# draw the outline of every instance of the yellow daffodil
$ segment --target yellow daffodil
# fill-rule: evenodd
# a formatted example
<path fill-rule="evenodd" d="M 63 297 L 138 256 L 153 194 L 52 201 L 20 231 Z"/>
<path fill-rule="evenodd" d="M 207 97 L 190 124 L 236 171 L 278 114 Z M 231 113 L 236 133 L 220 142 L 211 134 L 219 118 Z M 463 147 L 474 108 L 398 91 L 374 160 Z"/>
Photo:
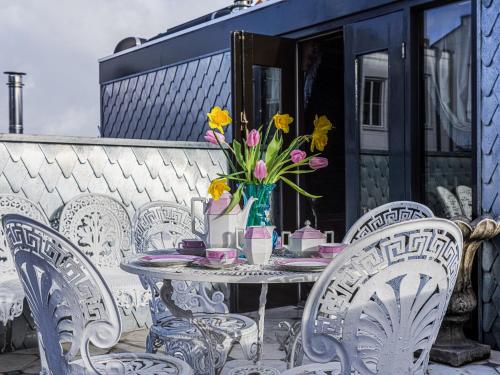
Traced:
<path fill-rule="evenodd" d="M 223 110 L 217 106 L 212 109 L 210 113 L 207 114 L 209 121 L 209 126 L 211 129 L 215 129 L 219 130 L 221 134 L 225 134 L 224 133 L 223 127 L 228 126 L 232 122 L 232 118 L 231 118 L 228 110 Z"/>
<path fill-rule="evenodd" d="M 289 133 L 289 126 L 294 120 L 292 117 L 287 114 L 282 114 L 282 115 L 278 113 L 273 118 L 275 126 L 277 129 L 281 129 L 284 133 Z"/>
<path fill-rule="evenodd" d="M 325 115 L 320 117 L 316 116 L 314 122 L 314 129 L 311 140 L 311 152 L 314 152 L 315 149 L 318 149 L 319 151 L 323 151 L 327 144 L 328 140 L 328 132 L 333 128 L 333 124 L 330 121 Z"/>
<path fill-rule="evenodd" d="M 212 181 L 208 189 L 208 193 L 212 196 L 214 200 L 219 200 L 222 195 L 225 191 L 230 191 L 230 189 L 227 183 L 227 179 L 226 178 L 222 178 L 220 179 L 216 179 Z"/>

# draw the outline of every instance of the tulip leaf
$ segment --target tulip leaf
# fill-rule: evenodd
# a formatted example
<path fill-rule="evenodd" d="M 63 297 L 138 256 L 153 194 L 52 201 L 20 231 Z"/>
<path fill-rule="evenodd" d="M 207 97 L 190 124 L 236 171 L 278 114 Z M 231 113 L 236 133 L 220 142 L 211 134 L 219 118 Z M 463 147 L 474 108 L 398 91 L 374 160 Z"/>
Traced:
<path fill-rule="evenodd" d="M 237 189 L 235 193 L 233 195 L 230 203 L 228 207 L 226 208 L 225 213 L 226 214 L 230 213 L 239 203 L 242 197 L 242 191 L 244 184 L 240 184 Z"/>
<path fill-rule="evenodd" d="M 306 170 L 293 170 L 285 172 L 283 173 L 286 174 L 298 174 L 296 175 L 307 173 L 312 173 L 317 171 L 313 169 L 308 169 Z"/>
<path fill-rule="evenodd" d="M 272 162 L 275 161 L 276 157 L 278 154 L 282 146 L 282 138 L 278 136 L 277 131 L 269 144 L 266 151 L 265 160 L 266 166 L 270 167 Z"/>
<path fill-rule="evenodd" d="M 322 197 L 320 196 L 314 195 L 307 192 L 291 181 L 283 176 L 282 176 L 279 178 L 283 181 L 299 193 L 307 197 L 317 199 Z"/>
<path fill-rule="evenodd" d="M 241 145 L 237 140 L 233 140 L 233 147 L 235 154 L 236 159 L 238 163 L 241 167 L 243 169 L 245 169 L 245 162 L 242 153 L 242 149 Z"/>

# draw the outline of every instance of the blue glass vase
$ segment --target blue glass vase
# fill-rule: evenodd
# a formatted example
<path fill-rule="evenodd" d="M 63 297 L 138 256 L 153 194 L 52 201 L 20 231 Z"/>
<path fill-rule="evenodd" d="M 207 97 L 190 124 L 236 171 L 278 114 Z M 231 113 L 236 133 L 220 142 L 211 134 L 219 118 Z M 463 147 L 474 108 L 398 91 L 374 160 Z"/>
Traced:
<path fill-rule="evenodd" d="M 245 184 L 243 192 L 245 206 L 250 197 L 256 198 L 251 208 L 247 222 L 247 226 L 269 226 L 273 225 L 271 219 L 271 203 L 270 201 L 272 192 L 276 186 L 276 184 Z"/>

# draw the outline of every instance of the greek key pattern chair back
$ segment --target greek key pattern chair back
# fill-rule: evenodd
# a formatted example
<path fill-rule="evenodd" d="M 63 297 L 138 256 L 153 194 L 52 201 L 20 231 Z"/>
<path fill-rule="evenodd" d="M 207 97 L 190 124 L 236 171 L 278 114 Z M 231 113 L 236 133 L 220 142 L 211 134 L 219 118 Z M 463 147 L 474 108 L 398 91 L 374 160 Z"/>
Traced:
<path fill-rule="evenodd" d="M 0 218 L 6 214 L 15 213 L 23 215 L 45 224 L 48 224 L 48 220 L 43 212 L 31 201 L 25 198 L 16 195 L 6 194 L 2 194 L 0 197 Z M 7 245 L 6 239 L 2 228 L 0 228 L 0 283 L 3 278 L 8 276 L 17 275 L 16 269 L 11 257 L 10 251 Z"/>
<path fill-rule="evenodd" d="M 11 321 L 22 314 L 23 310 L 24 292 L 18 277 L 14 263 L 9 249 L 6 240 L 3 229 L 0 224 L 0 323 L 6 325 L 8 321 Z M 10 194 L 0 194 L 0 218 L 9 213 L 18 213 L 43 223 L 48 223 L 46 216 L 35 204 L 29 200 L 19 196 Z"/>
<path fill-rule="evenodd" d="M 66 204 L 61 212 L 59 228 L 59 232 L 79 247 L 82 252 L 90 258 L 98 268 L 119 268 L 120 261 L 131 252 L 131 223 L 130 218 L 124 206 L 113 198 L 98 194 L 83 194 L 75 197 Z"/>
<path fill-rule="evenodd" d="M 314 286 L 307 301 L 302 320 L 302 338 L 305 352 L 312 361 L 324 363 L 334 360 L 337 354 L 341 359 L 344 374 L 351 374 L 351 369 L 357 374 L 413 374 L 424 375 L 428 363 L 430 349 L 437 335 L 456 281 L 463 249 L 461 232 L 455 224 L 447 220 L 431 218 L 398 223 L 366 236 L 350 245 L 328 266 Z"/>
<path fill-rule="evenodd" d="M 8 214 L 3 217 L 3 225 L 8 243 L 18 272 L 38 331 L 39 345 L 42 362 L 43 374 L 69 374 L 80 373 L 82 368 L 70 363 L 79 352 L 86 369 L 93 373 L 97 373 L 90 360 L 88 349 L 89 342 L 100 348 L 107 348 L 116 344 L 121 334 L 121 323 L 118 311 L 110 291 L 92 263 L 81 251 L 58 233 L 45 225 L 20 215 Z"/>
<path fill-rule="evenodd" d="M 409 220 L 434 217 L 434 215 L 430 208 L 417 202 L 407 201 L 395 201 L 380 206 L 366 213 L 353 224 L 345 236 L 343 240 L 344 243 L 351 243 L 371 233 L 389 225 Z"/>
<path fill-rule="evenodd" d="M 150 251 L 173 248 L 177 248 L 182 239 L 198 237 L 191 232 L 191 212 L 187 207 L 174 203 L 162 201 L 147 203 L 137 210 L 133 219 L 133 242 L 137 253 L 145 253 Z M 214 291 L 212 285 L 208 283 L 173 281 L 174 293 L 172 297 L 178 307 L 196 312 L 215 313 L 224 313 L 228 311 L 227 307 L 224 303 L 224 294 L 219 291 Z M 151 310 L 154 322 L 165 312 L 166 308 L 160 298 L 154 298 L 151 302 Z M 159 289 L 157 283 L 162 280 L 153 280 L 146 278 L 141 278 L 144 284 L 149 286 L 155 296 L 159 296 Z M 197 228 L 200 232 L 204 229 L 203 221 L 196 216 L 195 221 Z"/>
<path fill-rule="evenodd" d="M 153 250 L 172 248 L 177 247 L 178 243 L 183 239 L 190 238 L 196 238 L 191 229 L 191 212 L 184 206 L 169 202 L 159 201 L 149 203 L 143 206 L 136 211 L 133 220 L 133 239 L 135 247 L 137 253 L 144 253 Z M 198 230 L 203 231 L 204 227 L 201 219 L 196 216 L 195 221 Z"/>

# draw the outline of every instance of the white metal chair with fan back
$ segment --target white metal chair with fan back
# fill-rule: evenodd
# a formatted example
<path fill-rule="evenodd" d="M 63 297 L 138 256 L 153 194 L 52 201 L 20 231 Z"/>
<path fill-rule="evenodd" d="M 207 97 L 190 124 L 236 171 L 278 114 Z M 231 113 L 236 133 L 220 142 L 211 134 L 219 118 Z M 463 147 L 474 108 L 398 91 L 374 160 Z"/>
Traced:
<path fill-rule="evenodd" d="M 419 203 L 411 201 L 395 201 L 377 207 L 369 211 L 358 219 L 351 227 L 344 237 L 342 242 L 349 244 L 373 232 L 381 229 L 389 225 L 410 220 L 434 217 L 432 210 L 428 207 Z"/>
<path fill-rule="evenodd" d="M 186 363 L 178 359 L 162 355 L 131 353 L 119 353 L 91 357 L 89 351 L 89 343 L 101 348 L 109 348 L 116 344 L 120 338 L 122 325 L 116 303 L 103 278 L 88 258 L 68 240 L 47 226 L 21 215 L 9 214 L 4 216 L 2 222 L 8 244 L 23 286 L 37 329 L 42 369 L 42 373 L 47 375 L 78 374 L 158 374 L 163 373 L 192 375 L 192 370 Z M 78 353 L 82 359 L 76 360 Z"/>
<path fill-rule="evenodd" d="M 432 210 L 428 207 L 422 204 L 411 201 L 395 201 L 380 206 L 368 212 L 359 218 L 351 227 L 344 237 L 342 242 L 348 244 L 352 243 L 376 231 L 381 230 L 390 225 L 411 220 L 434 217 Z M 281 323 L 288 328 L 288 336 L 284 344 L 289 366 L 296 366 L 301 364 L 303 355 L 300 330 L 302 325 L 298 322 L 293 326 L 286 322 Z"/>
<path fill-rule="evenodd" d="M 326 375 L 341 374 L 406 374 L 425 375 L 428 363 L 430 350 L 436 338 L 456 281 L 463 250 L 462 235 L 456 224 L 444 219 L 430 218 L 408 221 L 392 225 L 368 235 L 350 245 L 328 266 L 314 286 L 308 298 L 302 318 L 302 334 L 303 348 L 308 358 L 316 363 L 287 370 L 283 375 L 316 374 Z M 333 362 L 337 357 L 341 362 Z"/>
<path fill-rule="evenodd" d="M 206 315 L 207 326 L 219 334 L 225 336 L 222 346 L 216 348 L 216 354 L 215 363 L 217 368 L 222 368 L 226 361 L 227 356 L 234 343 L 240 343 L 244 353 L 249 360 L 255 356 L 258 331 L 256 323 L 250 318 L 237 314 L 228 314 L 228 308 L 224 302 L 224 293 L 217 289 L 222 285 L 214 285 L 210 283 L 176 281 L 172 281 L 172 286 L 174 290 L 173 299 L 177 306 L 195 313 L 198 317 Z M 173 316 L 162 301 L 159 292 L 163 280 L 154 280 L 142 277 L 143 284 L 149 288 L 153 296 L 150 306 L 153 324 L 147 339 L 147 351 L 154 353 L 164 345 L 167 354 L 175 355 L 183 359 L 191 365 L 197 373 L 208 373 L 209 369 L 205 366 L 206 346 L 199 332 L 187 322 Z M 169 202 L 159 201 L 146 204 L 137 210 L 133 219 L 133 242 L 137 253 L 145 253 L 156 250 L 176 248 L 182 239 L 197 237 L 191 232 L 191 212 L 187 207 Z M 201 219 L 195 217 L 195 221 L 200 228 L 204 225 Z"/>

